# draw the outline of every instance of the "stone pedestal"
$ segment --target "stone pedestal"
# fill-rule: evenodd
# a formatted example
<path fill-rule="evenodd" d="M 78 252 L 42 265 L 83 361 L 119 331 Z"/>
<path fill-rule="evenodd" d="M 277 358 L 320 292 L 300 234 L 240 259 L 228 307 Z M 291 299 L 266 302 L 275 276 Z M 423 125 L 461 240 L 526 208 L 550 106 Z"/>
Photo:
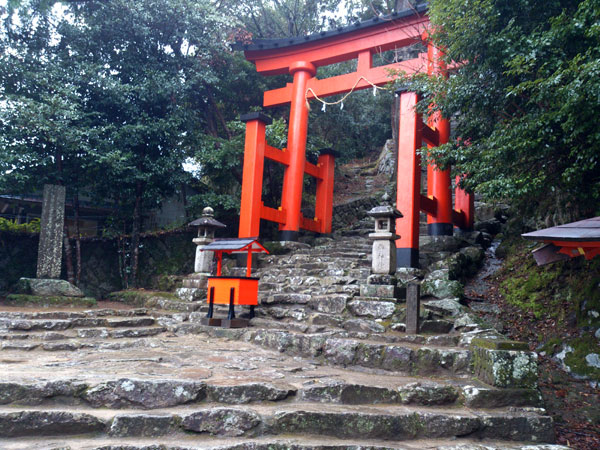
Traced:
<path fill-rule="evenodd" d="M 198 237 L 193 239 L 193 243 L 197 245 L 196 250 L 195 256 L 194 273 L 201 273 L 210 275 L 212 271 L 212 266 L 214 258 L 214 252 L 208 251 L 202 251 L 203 247 L 214 241 L 214 238 L 204 237 Z"/>
<path fill-rule="evenodd" d="M 44 185 L 41 224 L 38 252 L 37 267 L 36 277 L 44 279 L 60 279 L 62 256 L 65 200 L 66 190 L 64 186 L 54 185 Z"/>
<path fill-rule="evenodd" d="M 394 241 L 397 237 L 394 233 L 372 233 L 368 236 L 374 240 L 372 250 L 372 268 L 371 272 L 374 274 L 393 274 L 396 269 L 396 249 Z"/>

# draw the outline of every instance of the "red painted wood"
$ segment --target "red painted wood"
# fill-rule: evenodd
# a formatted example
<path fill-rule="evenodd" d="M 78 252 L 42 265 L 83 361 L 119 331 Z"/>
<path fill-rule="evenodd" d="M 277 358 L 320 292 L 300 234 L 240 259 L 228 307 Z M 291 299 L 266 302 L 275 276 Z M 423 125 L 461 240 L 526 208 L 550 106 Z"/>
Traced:
<path fill-rule="evenodd" d="M 421 42 L 421 34 L 429 24 L 428 16 L 413 16 L 391 21 L 382 21 L 381 25 L 358 30 L 352 33 L 345 33 L 341 35 L 296 46 L 265 50 L 251 50 L 245 51 L 245 58 L 255 63 L 258 72 L 267 75 L 275 75 L 288 73 L 289 68 L 298 61 L 308 61 L 317 67 L 358 58 L 361 53 L 368 50 L 383 52 L 396 48 L 401 48 Z"/>
<path fill-rule="evenodd" d="M 262 191 L 265 149 L 265 123 L 259 120 L 251 120 L 246 123 L 243 175 L 240 212 L 239 237 L 258 237 L 260 228 L 260 220 L 262 200 Z"/>
<path fill-rule="evenodd" d="M 415 109 L 418 98 L 415 92 L 405 92 L 400 95 L 400 114 L 398 140 L 397 177 L 397 208 L 404 216 L 396 220 L 396 232 L 401 236 L 396 242 L 396 248 L 402 248 L 419 249 L 419 220 L 421 201 L 420 186 L 421 182 L 420 159 L 417 149 L 421 147 L 422 137 L 421 133 L 422 127 L 422 117 Z"/>

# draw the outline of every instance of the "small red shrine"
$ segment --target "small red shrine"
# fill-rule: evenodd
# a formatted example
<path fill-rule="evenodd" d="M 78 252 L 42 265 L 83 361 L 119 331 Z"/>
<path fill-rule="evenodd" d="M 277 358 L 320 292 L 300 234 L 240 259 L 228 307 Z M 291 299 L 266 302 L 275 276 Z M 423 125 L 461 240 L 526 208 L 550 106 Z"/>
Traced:
<path fill-rule="evenodd" d="M 221 326 L 227 328 L 239 328 L 248 326 L 248 320 L 236 318 L 235 311 L 235 305 L 250 305 L 250 318 L 254 318 L 254 309 L 258 302 L 258 278 L 251 277 L 252 253 L 269 253 L 255 238 L 218 239 L 203 247 L 201 251 L 213 251 L 217 258 L 217 275 L 208 277 L 208 292 L 207 301 L 209 305 L 207 316 L 201 323 L 212 326 Z M 247 253 L 247 268 L 245 277 L 235 276 L 222 276 L 222 264 L 223 254 L 238 254 Z M 218 319 L 213 317 L 213 304 L 222 304 L 229 305 L 228 315 L 226 319 Z"/>
<path fill-rule="evenodd" d="M 254 63 L 258 72 L 267 75 L 292 74 L 293 82 L 283 87 L 265 92 L 263 104 L 265 108 L 290 104 L 287 148 L 277 149 L 266 144 L 265 128 L 271 121 L 268 116 L 257 112 L 244 115 L 240 119 L 246 123 L 246 132 L 239 233 L 239 238 L 259 236 L 261 218 L 278 223 L 281 241 L 296 241 L 300 229 L 323 233 L 331 233 L 333 198 L 334 156 L 331 151 L 323 153 L 315 166 L 305 160 L 309 111 L 308 104 L 312 99 L 383 85 L 393 80 L 392 71 L 410 74 L 425 71 L 430 75 L 447 75 L 447 69 L 440 51 L 427 41 L 428 18 L 424 6 L 313 35 L 286 39 L 257 40 L 247 44 L 237 44 L 236 48 L 244 51 L 246 59 Z M 404 215 L 396 221 L 396 229 L 400 237 L 396 242 L 398 267 L 418 267 L 419 215 L 422 210 L 427 213 L 429 235 L 452 235 L 455 226 L 465 230 L 472 229 L 474 216 L 473 196 L 457 187 L 452 197 L 450 170 L 440 170 L 434 165 L 428 165 L 427 195 L 421 194 L 421 166 L 418 151 L 425 143 L 429 148 L 448 142 L 450 135 L 450 122 L 436 114 L 425 124 L 415 108 L 419 95 L 409 90 L 396 93 L 400 97 L 398 153 L 397 207 Z M 265 206 L 262 201 L 264 158 L 275 161 L 285 166 L 281 205 L 276 209 Z M 413 59 L 373 68 L 373 54 L 406 47 L 426 41 L 428 51 Z M 315 218 L 305 217 L 300 212 L 304 174 L 317 178 Z M 316 78 L 318 67 L 349 60 L 357 60 L 357 71 L 324 79 Z"/>
<path fill-rule="evenodd" d="M 532 252 L 535 260 L 538 265 L 543 265 L 562 260 L 584 256 L 587 261 L 600 254 L 600 216 L 588 219 L 579 221 L 522 234 L 523 238 L 540 242 L 546 244 Z"/>

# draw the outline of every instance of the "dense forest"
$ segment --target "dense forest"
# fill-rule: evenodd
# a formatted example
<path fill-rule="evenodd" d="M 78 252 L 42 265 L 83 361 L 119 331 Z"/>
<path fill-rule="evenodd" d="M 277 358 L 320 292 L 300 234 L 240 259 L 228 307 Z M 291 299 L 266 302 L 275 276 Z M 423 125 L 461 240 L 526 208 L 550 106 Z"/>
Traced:
<path fill-rule="evenodd" d="M 343 2 L 328 0 L 193 0 L 120 0 L 98 1 L 8 0 L 0 9 L 0 193 L 19 194 L 39 191 L 44 183 L 64 184 L 75 204 L 80 195 L 118 206 L 112 231 L 139 234 L 144 211 L 157 207 L 164 199 L 190 185 L 195 193 L 186 199 L 190 218 L 209 203 L 224 218 L 236 216 L 239 206 L 244 126 L 238 116 L 259 108 L 263 90 L 282 85 L 288 77 L 263 77 L 230 45 L 237 40 L 306 35 L 405 8 L 424 2 L 350 0 Z M 455 66 L 449 79 L 416 76 L 408 80 L 399 73 L 397 83 L 408 83 L 422 94 L 421 108 L 426 115 L 432 113 L 431 102 L 454 122 L 452 142 L 433 150 L 429 156 L 441 164 L 453 164 L 458 173 L 467 173 L 466 187 L 491 199 L 508 199 L 518 210 L 550 225 L 600 213 L 600 132 L 596 124 L 600 109 L 600 3 L 596 0 L 434 0 L 429 3 L 433 39 Z M 364 156 L 380 148 L 392 136 L 391 115 L 394 87 L 376 96 L 364 91 L 352 94 L 343 107 L 312 108 L 310 121 L 308 153 L 331 146 L 340 152 L 342 161 Z M 286 140 L 285 108 L 267 111 L 275 119 L 267 134 L 272 145 L 281 146 Z M 319 68 L 320 77 L 348 71 L 352 63 Z M 266 199 L 274 191 L 278 173 L 266 173 Z M 195 169 L 184 171 L 184 163 Z"/>

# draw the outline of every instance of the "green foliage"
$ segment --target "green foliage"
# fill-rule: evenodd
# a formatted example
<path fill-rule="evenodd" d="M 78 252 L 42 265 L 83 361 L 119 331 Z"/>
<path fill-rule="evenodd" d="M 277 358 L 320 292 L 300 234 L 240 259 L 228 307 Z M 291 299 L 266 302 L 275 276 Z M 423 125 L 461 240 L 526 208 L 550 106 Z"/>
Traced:
<path fill-rule="evenodd" d="M 4 231 L 16 233 L 40 233 L 40 219 L 34 219 L 28 223 L 18 224 L 16 220 L 11 220 L 0 217 L 0 231 Z"/>
<path fill-rule="evenodd" d="M 6 298 L 7 304 L 17 306 L 42 307 L 62 306 L 79 307 L 93 307 L 97 305 L 96 299 L 89 297 L 75 297 L 53 296 L 40 296 L 20 294 L 9 294 Z"/>
<path fill-rule="evenodd" d="M 434 44 L 447 49 L 447 58 L 459 64 L 450 79 L 418 77 L 412 79 L 415 88 L 423 93 L 422 112 L 428 112 L 432 101 L 455 125 L 453 142 L 432 151 L 430 156 L 441 164 L 455 164 L 457 173 L 468 173 L 470 178 L 463 184 L 491 198 L 507 198 L 525 214 L 535 214 L 552 222 L 565 222 L 580 217 L 600 214 L 600 133 L 596 123 L 600 110 L 600 35 L 600 4 L 595 0 L 544 0 L 522 1 L 490 0 L 432 0 L 430 4 L 430 18 L 437 31 L 433 35 Z"/>

